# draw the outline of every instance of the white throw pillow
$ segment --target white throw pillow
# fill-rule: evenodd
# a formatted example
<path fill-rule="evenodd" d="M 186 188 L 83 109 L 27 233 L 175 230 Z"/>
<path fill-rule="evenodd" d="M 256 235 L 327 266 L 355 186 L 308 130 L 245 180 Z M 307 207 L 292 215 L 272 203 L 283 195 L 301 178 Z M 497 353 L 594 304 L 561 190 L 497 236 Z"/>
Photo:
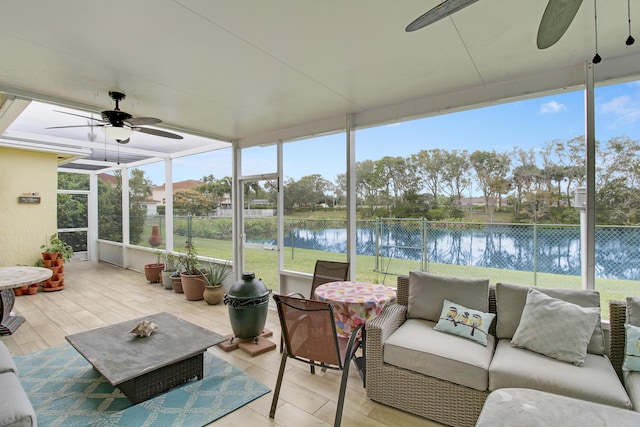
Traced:
<path fill-rule="evenodd" d="M 587 347 L 600 316 L 600 309 L 595 307 L 587 308 L 552 297 L 531 288 L 528 292 L 526 302 L 519 325 L 512 339 L 512 345 L 530 350 L 578 366 L 582 366 L 587 352 Z"/>

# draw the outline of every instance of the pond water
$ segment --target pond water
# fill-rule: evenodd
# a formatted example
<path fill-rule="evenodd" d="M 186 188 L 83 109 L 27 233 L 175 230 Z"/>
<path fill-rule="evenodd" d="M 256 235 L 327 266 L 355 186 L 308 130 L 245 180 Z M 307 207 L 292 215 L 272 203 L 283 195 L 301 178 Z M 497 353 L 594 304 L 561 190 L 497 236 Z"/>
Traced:
<path fill-rule="evenodd" d="M 408 227 L 396 223 L 390 225 L 356 228 L 356 250 L 358 255 L 377 256 L 411 260 L 419 260 L 424 256 L 429 262 L 528 271 L 532 271 L 579 276 L 581 272 L 580 235 L 579 226 L 534 226 L 530 225 L 482 226 L 474 228 L 467 225 L 459 228 L 451 227 Z M 601 278 L 640 280 L 640 229 L 633 227 L 604 227 L 596 229 L 596 277 Z M 318 230 L 294 228 L 285 237 L 284 246 L 333 252 L 346 253 L 347 230 L 343 228 L 325 228 Z"/>

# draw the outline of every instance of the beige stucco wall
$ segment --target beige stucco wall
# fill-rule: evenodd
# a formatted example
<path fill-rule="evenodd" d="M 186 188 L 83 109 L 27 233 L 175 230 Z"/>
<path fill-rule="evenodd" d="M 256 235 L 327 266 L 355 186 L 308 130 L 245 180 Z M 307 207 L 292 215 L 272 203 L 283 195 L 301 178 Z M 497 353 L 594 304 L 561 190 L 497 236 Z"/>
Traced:
<path fill-rule="evenodd" d="M 57 158 L 56 154 L 4 148 L 0 148 L 0 266 L 21 265 L 32 265 L 40 256 L 40 247 L 57 229 Z M 24 193 L 39 193 L 41 200 L 41 204 L 24 204 L 18 203 L 18 197 Z"/>

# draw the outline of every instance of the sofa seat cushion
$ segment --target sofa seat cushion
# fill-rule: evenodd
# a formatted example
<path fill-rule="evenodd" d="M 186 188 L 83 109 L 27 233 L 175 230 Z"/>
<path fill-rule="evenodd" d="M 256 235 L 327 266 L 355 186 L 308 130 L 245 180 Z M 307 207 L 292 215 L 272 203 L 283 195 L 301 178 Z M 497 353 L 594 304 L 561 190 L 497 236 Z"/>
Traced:
<path fill-rule="evenodd" d="M 640 412 L 640 372 L 628 371 L 624 371 L 623 376 L 624 384 L 632 404 L 634 410 Z"/>
<path fill-rule="evenodd" d="M 28 427 L 37 425 L 35 412 L 16 375 L 11 372 L 0 373 L 0 389 L 2 392 L 0 399 L 0 427 Z"/>
<path fill-rule="evenodd" d="M 524 349 L 511 346 L 510 340 L 504 339 L 498 341 L 493 359 L 491 363 L 489 377 L 489 387 L 491 391 L 503 388 L 528 388 L 594 402 L 630 409 L 631 402 L 612 365 L 606 356 L 591 354 L 586 355 L 583 366 L 576 366 Z"/>
<path fill-rule="evenodd" d="M 495 345 L 495 338 L 490 335 L 486 346 L 464 338 L 434 330 L 435 322 L 419 319 L 409 319 L 398 328 L 387 340 L 384 345 L 383 362 L 402 368 L 482 391 L 488 390 L 488 380 L 489 368 Z"/>
<path fill-rule="evenodd" d="M 0 373 L 9 372 L 18 373 L 16 365 L 8 349 L 4 343 L 0 340 Z"/>

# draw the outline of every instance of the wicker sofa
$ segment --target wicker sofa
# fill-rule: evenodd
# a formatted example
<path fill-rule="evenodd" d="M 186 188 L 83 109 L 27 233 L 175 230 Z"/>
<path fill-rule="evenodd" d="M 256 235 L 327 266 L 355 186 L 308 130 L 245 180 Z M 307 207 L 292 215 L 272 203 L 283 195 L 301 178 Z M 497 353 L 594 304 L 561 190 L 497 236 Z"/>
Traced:
<path fill-rule="evenodd" d="M 19 381 L 17 368 L 10 353 L 2 341 L 0 341 L 0 390 L 2 391 L 0 395 L 0 426 L 21 427 L 29 427 L 37 425 L 36 416 L 35 412 Z"/>
<path fill-rule="evenodd" d="M 640 297 L 629 297 L 624 301 L 613 300 L 609 302 L 610 314 L 610 355 L 611 361 L 614 367 L 625 387 L 631 400 L 634 410 L 640 411 L 640 371 L 622 371 L 625 355 L 626 342 L 625 323 L 640 327 Z"/>
<path fill-rule="evenodd" d="M 427 276 L 427 281 L 402 276 L 397 279 L 397 304 L 385 307 L 381 315 L 366 324 L 366 384 L 368 398 L 447 425 L 471 426 L 475 424 L 488 394 L 495 389 L 515 387 L 533 389 L 630 409 L 631 402 L 614 368 L 604 352 L 603 336 L 593 336 L 582 367 L 577 366 L 510 345 L 511 337 L 518 324 L 529 287 L 506 284 L 486 285 L 486 311 L 497 315 L 489 330 L 488 345 L 484 347 L 467 339 L 432 330 L 437 320 L 411 319 L 409 315 L 410 301 L 419 286 L 428 286 L 429 273 L 420 273 Z M 592 291 L 554 290 L 535 288 L 557 299 L 563 299 L 585 307 L 599 305 L 599 296 Z M 410 333 L 398 341 L 398 335 L 406 334 L 408 328 Z M 398 342 L 407 348 L 398 350 Z M 448 277 L 448 281 L 455 282 L 456 278 Z M 442 306 L 443 298 L 436 302 Z"/>

